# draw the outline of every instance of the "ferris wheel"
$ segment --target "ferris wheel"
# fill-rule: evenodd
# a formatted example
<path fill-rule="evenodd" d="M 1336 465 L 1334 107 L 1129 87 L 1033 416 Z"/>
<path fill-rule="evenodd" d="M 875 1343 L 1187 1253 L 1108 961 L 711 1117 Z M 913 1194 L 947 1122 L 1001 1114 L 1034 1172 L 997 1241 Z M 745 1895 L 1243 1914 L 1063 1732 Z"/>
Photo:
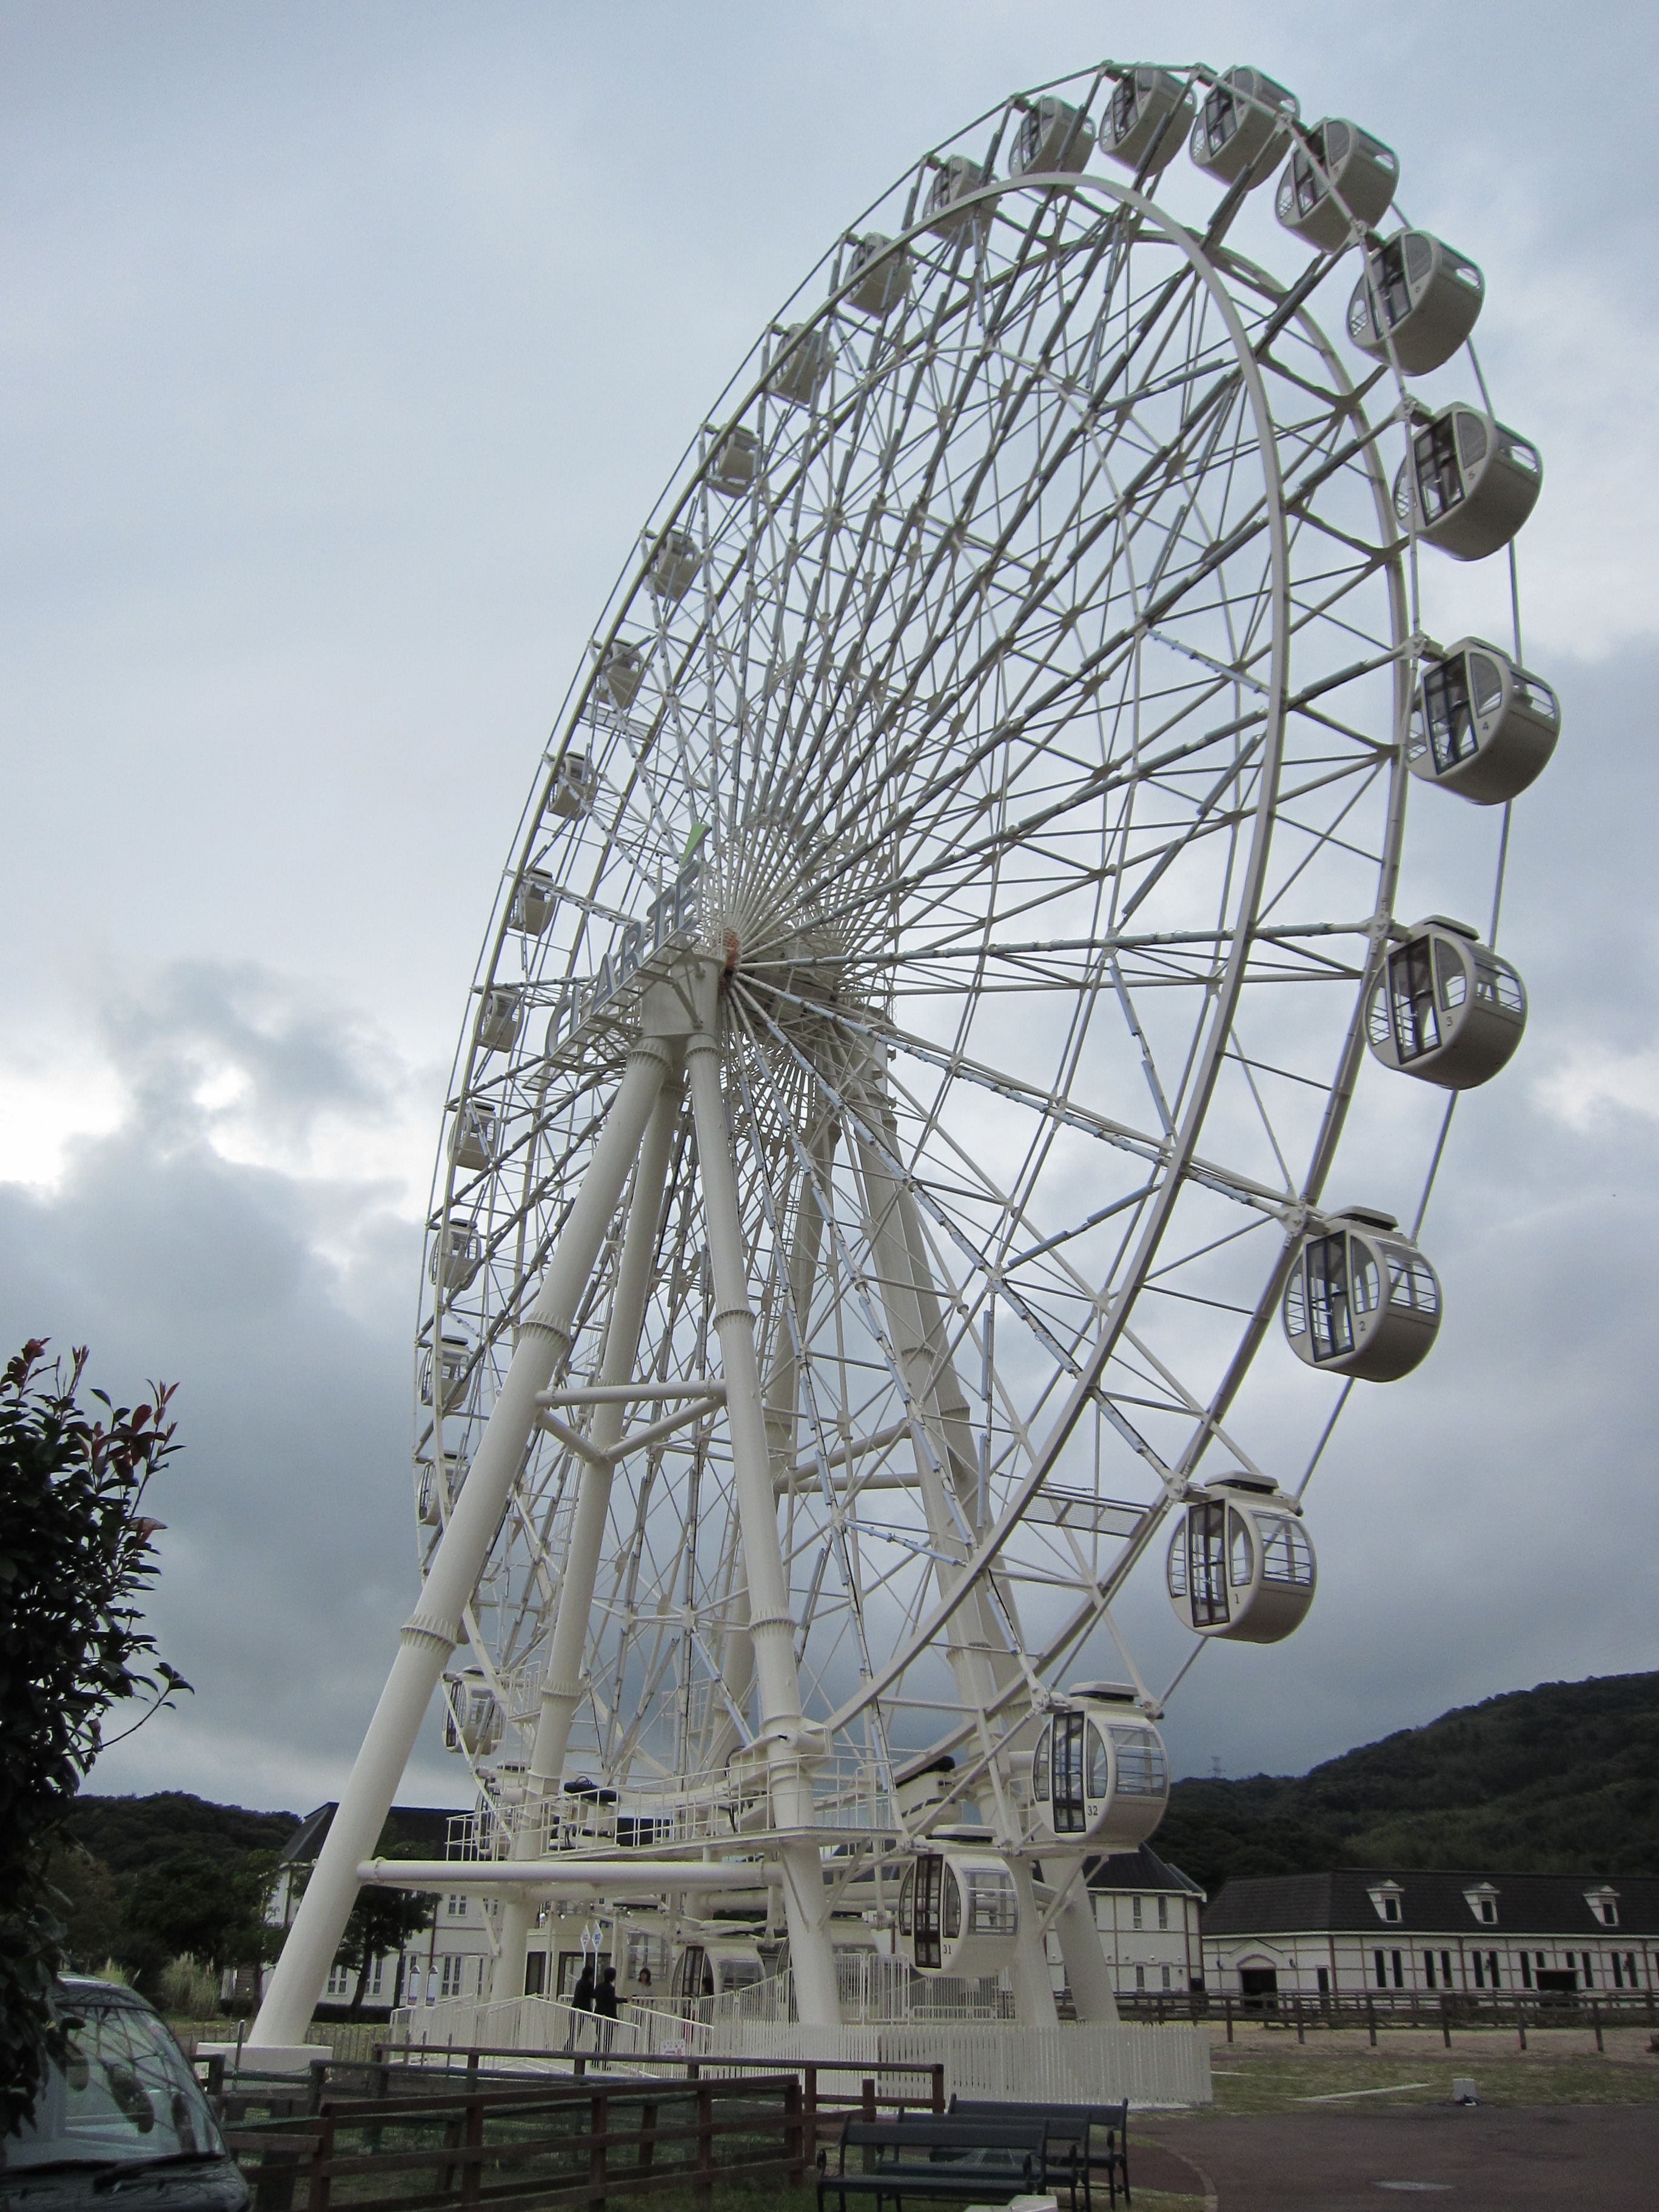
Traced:
<path fill-rule="evenodd" d="M 1324 1195 L 1356 1083 L 1422 1080 L 1455 1096 L 1498 1073 L 1521 1039 L 1523 986 L 1474 926 L 1395 915 L 1407 805 L 1471 802 L 1468 883 L 1500 867 L 1509 805 L 1547 762 L 1560 714 L 1518 637 L 1437 642 L 1438 564 L 1502 556 L 1539 495 L 1538 452 L 1496 418 L 1468 341 L 1484 294 L 1476 264 L 1395 212 L 1395 155 L 1351 122 L 1304 123 L 1292 94 L 1257 70 L 1106 65 L 1007 100 L 918 162 L 836 241 L 713 408 L 639 537 L 540 760 L 487 931 L 456 1063 L 433 1194 L 416 1352 L 416 1511 L 424 1590 L 325 1855 L 260 2026 L 279 2041 L 346 1908 L 434 1684 L 481 1791 L 477 1848 L 525 1863 L 769 1859 L 781 1887 L 800 2017 L 836 2018 L 823 1850 L 906 1876 L 899 1930 L 918 1970 L 1012 1972 L 1023 2016 L 1054 2016 L 1039 1931 L 1054 1928 L 1080 2011 L 1110 2006 L 1091 1920 L 1060 1898 L 1042 1912 L 1031 1877 L 1150 1835 L 1167 1799 L 1163 1701 L 1116 1610 L 1133 1577 L 1160 1578 L 1191 1644 L 1287 1635 L 1314 1597 L 1303 1469 L 1273 1463 L 1234 1413 L 1252 1362 L 1299 1360 L 1329 1379 L 1322 1443 L 1353 1382 L 1403 1376 L 1433 1344 L 1443 1290 L 1411 1224 Z M 520 1987 L 528 1889 L 504 1913 L 501 1986 Z M 940 1932 L 942 1879 L 993 1900 Z"/>

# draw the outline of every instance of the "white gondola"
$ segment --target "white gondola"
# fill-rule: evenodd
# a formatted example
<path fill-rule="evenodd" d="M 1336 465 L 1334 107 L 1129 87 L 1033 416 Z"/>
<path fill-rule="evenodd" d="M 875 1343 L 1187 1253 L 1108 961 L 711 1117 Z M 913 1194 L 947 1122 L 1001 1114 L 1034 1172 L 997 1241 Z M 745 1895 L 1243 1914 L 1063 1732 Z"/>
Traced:
<path fill-rule="evenodd" d="M 498 1122 L 495 1112 L 471 1099 L 462 1103 L 451 1126 L 449 1143 L 450 1155 L 457 1168 L 482 1173 L 494 1164 L 498 1139 Z"/>
<path fill-rule="evenodd" d="M 686 532 L 673 527 L 664 531 L 650 562 L 647 574 L 651 590 L 660 601 L 678 604 L 695 580 L 701 563 L 700 551 L 694 539 Z"/>
<path fill-rule="evenodd" d="M 1080 172 L 1085 167 L 1095 144 L 1095 131 L 1089 119 L 1076 108 L 1058 99 L 1044 96 L 1028 107 L 1021 117 L 1010 155 L 1009 167 L 1012 177 Z"/>
<path fill-rule="evenodd" d="M 966 155 L 952 155 L 938 165 L 933 174 L 923 208 L 922 220 L 938 236 L 950 238 L 973 223 L 977 210 L 970 198 L 988 180 L 980 164 Z"/>
<path fill-rule="evenodd" d="M 1013 1960 L 1018 1930 L 1018 1905 L 1014 1878 L 1005 1859 L 985 1846 L 941 1838 L 939 1849 L 921 1852 L 902 1878 L 897 1913 L 898 1947 L 906 1960 L 921 1974 L 948 1974 L 972 1979 L 998 1974 Z"/>
<path fill-rule="evenodd" d="M 1393 150 L 1348 120 L 1328 118 L 1313 126 L 1296 143 L 1279 184 L 1275 203 L 1278 222 L 1291 234 L 1327 252 L 1334 252 L 1348 245 L 1355 222 L 1368 230 L 1382 220 L 1393 199 L 1399 179 L 1398 160 Z"/>
<path fill-rule="evenodd" d="M 1484 276 L 1476 264 L 1429 234 L 1403 229 L 1368 251 L 1364 273 L 1352 295 L 1347 313 L 1348 335 L 1360 349 L 1381 361 L 1394 356 L 1403 373 L 1421 375 L 1443 364 L 1469 337 L 1484 302 Z"/>
<path fill-rule="evenodd" d="M 1455 402 L 1413 428 L 1407 459 L 1395 479 L 1395 506 L 1403 527 L 1414 523 L 1421 539 L 1462 562 L 1484 558 L 1507 544 L 1528 518 L 1541 490 L 1543 465 L 1537 447 L 1479 410 Z"/>
<path fill-rule="evenodd" d="M 1190 156 L 1199 169 L 1229 185 L 1254 169 L 1262 172 L 1254 181 L 1261 181 L 1269 165 L 1283 149 L 1291 125 L 1300 112 L 1294 94 L 1259 70 L 1243 65 L 1229 69 L 1206 94 L 1188 137 Z"/>
<path fill-rule="evenodd" d="M 564 820 L 580 820 L 591 814 L 599 787 L 598 769 L 586 753 L 567 751 L 559 760 L 550 792 L 547 811 L 550 814 Z M 638 679 L 636 672 L 633 686 L 636 690 Z"/>
<path fill-rule="evenodd" d="M 546 927 L 553 911 L 556 897 L 553 878 L 543 871 L 530 869 L 526 872 L 514 892 L 508 915 L 508 927 L 527 936 L 538 937 Z"/>
<path fill-rule="evenodd" d="M 1280 1642 L 1298 1626 L 1313 1602 L 1317 1573 L 1314 1551 L 1302 1525 L 1301 1508 L 1267 1478 L 1233 1472 L 1207 1483 L 1178 1522 L 1167 1556 L 1166 1582 L 1172 1605 L 1182 1625 L 1198 1635 L 1223 1640 L 1265 1644 Z"/>
<path fill-rule="evenodd" d="M 750 1939 L 705 1934 L 683 1946 L 675 1959 L 668 1994 L 674 2010 L 687 2018 L 695 2016 L 695 2008 L 702 2003 L 754 1984 L 763 1978 L 765 1969 L 757 1944 Z"/>
<path fill-rule="evenodd" d="M 471 1351 L 469 1340 L 464 1336 L 444 1334 L 439 1340 L 439 1382 L 444 1413 L 457 1409 L 464 1395 Z M 429 1345 L 422 1347 L 419 1365 L 419 1391 L 422 1405 L 429 1408 L 434 1407 L 433 1354 Z"/>
<path fill-rule="evenodd" d="M 434 1239 L 429 1250 L 428 1269 L 429 1281 L 449 1295 L 465 1290 L 477 1277 L 483 1262 L 484 1247 L 479 1233 L 466 1222 L 446 1221 Z"/>
<path fill-rule="evenodd" d="M 1192 88 L 1166 70 L 1139 68 L 1121 77 L 1114 88 L 1099 136 L 1102 152 L 1137 173 L 1146 167 L 1149 179 L 1158 178 L 1185 143 L 1195 109 Z"/>
<path fill-rule="evenodd" d="M 1500 649 L 1476 638 L 1464 638 L 1425 669 L 1419 687 L 1407 741 L 1407 758 L 1413 773 L 1479 805 L 1506 802 L 1528 787 L 1547 765 L 1559 738 L 1561 717 L 1559 700 L 1544 681 L 1523 671 Z"/>
<path fill-rule="evenodd" d="M 1308 1364 L 1329 1373 L 1372 1381 L 1395 1380 L 1414 1370 L 1431 1349 L 1440 1325 L 1442 1305 L 1439 1281 L 1431 1266 L 1389 1214 L 1355 1207 L 1332 1215 L 1324 1229 L 1310 1236 L 1297 1255 L 1283 1299 L 1284 1331 L 1295 1353 Z"/>
<path fill-rule="evenodd" d="M 1056 1837 L 1081 1839 L 1104 1851 L 1134 1850 L 1155 1831 L 1168 1802 L 1168 1762 L 1161 1736 L 1151 1720 L 1138 1711 L 1131 1688 L 1114 1684 L 1079 1684 L 1053 1702 L 1033 1754 L 1031 1789 L 1036 1814 L 1042 1826 Z"/>
<path fill-rule="evenodd" d="M 736 424 L 728 429 L 716 447 L 708 470 L 707 481 L 712 489 L 728 496 L 739 496 L 750 491 L 761 476 L 760 442 L 756 432 Z"/>
<path fill-rule="evenodd" d="M 849 288 L 843 296 L 843 304 L 864 315 L 880 320 L 905 297 L 908 290 L 911 260 L 908 252 L 882 234 L 872 232 L 854 242 L 846 272 Z"/>
<path fill-rule="evenodd" d="M 485 1052 L 509 1051 L 518 1038 L 522 1024 L 523 1004 L 521 993 L 515 988 L 496 986 L 484 991 L 481 998 L 477 1031 L 479 1048 Z"/>
<path fill-rule="evenodd" d="M 624 711 L 630 708 L 641 685 L 643 672 L 643 655 L 638 645 L 617 639 L 606 647 L 597 678 L 598 686 L 618 709 Z"/>
<path fill-rule="evenodd" d="M 775 397 L 791 405 L 811 408 L 829 376 L 835 359 L 834 345 L 828 330 L 803 324 L 791 325 L 782 334 L 769 384 Z"/>
<path fill-rule="evenodd" d="M 445 1741 L 447 1750 L 465 1752 L 474 1757 L 485 1756 L 501 1741 L 503 1726 L 502 1712 L 481 1669 L 471 1667 L 459 1673 L 445 1674 L 446 1712 Z"/>
<path fill-rule="evenodd" d="M 1413 926 L 1403 942 L 1390 948 L 1368 1008 L 1368 1042 L 1374 1056 L 1391 1068 L 1452 1091 L 1478 1087 L 1506 1066 L 1519 1045 L 1528 1016 L 1525 988 L 1516 968 L 1480 942 L 1474 929 L 1442 916 L 1432 916 Z"/>
<path fill-rule="evenodd" d="M 421 1462 L 418 1513 L 422 1526 L 441 1527 L 447 1511 L 452 1510 L 466 1479 L 466 1462 L 446 1455 L 439 1465 L 429 1460 Z"/>

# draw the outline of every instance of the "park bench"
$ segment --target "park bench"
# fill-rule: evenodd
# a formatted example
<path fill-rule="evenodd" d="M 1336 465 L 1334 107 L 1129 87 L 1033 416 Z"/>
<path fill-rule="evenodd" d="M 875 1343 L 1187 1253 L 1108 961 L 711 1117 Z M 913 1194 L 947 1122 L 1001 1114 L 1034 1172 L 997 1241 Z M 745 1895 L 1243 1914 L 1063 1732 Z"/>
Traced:
<path fill-rule="evenodd" d="M 1132 2203 L 1127 2160 L 1127 2099 L 1106 2106 L 1025 2103 L 996 2103 L 952 2096 L 950 2116 L 978 2120 L 988 2115 L 1015 2117 L 1046 2123 L 1045 2160 L 1042 2187 L 1056 2194 L 1069 2183 L 1075 2212 L 1077 2182 L 1082 2182 L 1085 2212 L 1092 2212 L 1091 2177 L 1104 2174 L 1113 2209 L 1120 2181 L 1127 2203 Z"/>
<path fill-rule="evenodd" d="M 983 2200 L 1037 2193 L 1045 2167 L 1046 2124 L 1025 2113 L 1004 2118 L 1001 2109 L 990 2119 L 938 2115 L 875 2122 L 850 2118 L 842 2124 L 837 2142 L 819 2150 L 817 2160 L 818 2212 L 824 2212 L 827 2197 L 838 2198 L 840 2212 L 846 2212 L 848 2196 L 874 2197 L 878 2211 L 886 2197 L 901 2211 L 904 2197 Z"/>

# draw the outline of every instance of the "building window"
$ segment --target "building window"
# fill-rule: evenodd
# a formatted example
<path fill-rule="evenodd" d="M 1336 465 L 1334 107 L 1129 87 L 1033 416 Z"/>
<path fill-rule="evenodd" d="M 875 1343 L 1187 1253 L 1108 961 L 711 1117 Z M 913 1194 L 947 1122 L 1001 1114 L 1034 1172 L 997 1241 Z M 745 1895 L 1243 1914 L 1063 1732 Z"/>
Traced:
<path fill-rule="evenodd" d="M 459 1997 L 462 1990 L 462 1972 L 465 1960 L 458 1955 L 446 1955 L 441 1961 L 441 1994 L 443 1998 Z"/>
<path fill-rule="evenodd" d="M 1606 1886 L 1600 1890 L 1586 1893 L 1586 1900 L 1595 1916 L 1605 1928 L 1615 1928 L 1618 1924 L 1617 1893 Z"/>
<path fill-rule="evenodd" d="M 1632 1952 L 1626 1954 L 1626 1966 L 1629 1985 L 1633 1990 L 1640 1986 L 1638 1972 L 1636 1954 Z"/>
<path fill-rule="evenodd" d="M 1474 1987 L 1478 1990 L 1484 1989 L 1484 1972 L 1482 1954 L 1477 1949 L 1473 1954 L 1473 1969 Z"/>
<path fill-rule="evenodd" d="M 350 1969 L 337 1964 L 331 1968 L 326 1982 L 325 1994 L 327 1998 L 333 2000 L 349 1997 L 353 1987 Z"/>
<path fill-rule="evenodd" d="M 1321 1966 L 1316 1969 L 1318 1993 L 1322 1997 L 1329 1995 L 1329 1972 L 1328 1967 Z"/>
<path fill-rule="evenodd" d="M 1171 1984 L 1171 1978 L 1170 1968 L 1167 1966 L 1164 1966 L 1161 1970 L 1162 1988 L 1166 1992 L 1170 1990 Z"/>
<path fill-rule="evenodd" d="M 1496 1992 L 1500 1987 L 1499 1960 L 1498 1954 L 1494 1949 L 1487 1953 L 1487 1966 L 1490 1986 Z"/>
<path fill-rule="evenodd" d="M 1449 1990 L 1455 1986 L 1450 1953 L 1443 1948 L 1440 1954 L 1442 1966 L 1443 1986 Z"/>
<path fill-rule="evenodd" d="M 1593 1955 L 1587 1951 L 1583 1954 L 1582 1961 L 1583 1982 L 1586 1990 L 1595 1987 L 1593 1974 Z"/>
<path fill-rule="evenodd" d="M 1378 1989 L 1387 1989 L 1388 1984 L 1384 1951 L 1378 1948 L 1374 1954 L 1376 1984 Z"/>
<path fill-rule="evenodd" d="M 1135 1969 L 1135 1984 L 1137 1993 L 1144 1993 L 1146 1987 L 1146 1971 L 1144 1966 L 1138 1966 Z"/>
<path fill-rule="evenodd" d="M 384 1958 L 377 1956 L 372 1965 L 367 1994 L 369 1997 L 378 1999 L 382 1992 L 385 1962 Z"/>
<path fill-rule="evenodd" d="M 1158 1923 L 1160 1930 L 1167 1930 L 1169 1924 L 1169 1911 L 1168 1899 L 1161 1895 L 1158 1900 Z"/>
<path fill-rule="evenodd" d="M 1529 1954 L 1523 1951 L 1519 1954 L 1522 1988 L 1530 1991 L 1533 1986 L 1531 1960 Z"/>
<path fill-rule="evenodd" d="M 1431 1951 L 1425 1950 L 1423 1955 L 1427 1988 L 1431 1990 L 1436 1987 L 1436 1979 L 1434 1955 Z"/>
<path fill-rule="evenodd" d="M 449 1893 L 447 1901 L 447 1916 L 452 1917 L 465 1917 L 467 1911 L 467 1899 L 465 1894 Z"/>
<path fill-rule="evenodd" d="M 1483 1898 L 1480 1901 L 1480 1916 L 1483 1922 L 1487 1924 L 1495 1924 L 1497 1918 L 1497 1911 L 1496 1901 L 1490 1898 Z"/>
<path fill-rule="evenodd" d="M 1139 1895 L 1134 1895 L 1132 1900 L 1132 1925 L 1136 1931 L 1140 1930 L 1143 1924 L 1143 1899 Z"/>
<path fill-rule="evenodd" d="M 1379 1918 L 1389 1923 L 1400 1923 L 1402 1918 L 1402 1891 L 1398 1884 L 1385 1881 L 1368 1892 Z"/>
<path fill-rule="evenodd" d="M 1391 1954 L 1393 1985 L 1395 1989 L 1402 1989 L 1404 1985 L 1402 1953 L 1396 1948 Z"/>

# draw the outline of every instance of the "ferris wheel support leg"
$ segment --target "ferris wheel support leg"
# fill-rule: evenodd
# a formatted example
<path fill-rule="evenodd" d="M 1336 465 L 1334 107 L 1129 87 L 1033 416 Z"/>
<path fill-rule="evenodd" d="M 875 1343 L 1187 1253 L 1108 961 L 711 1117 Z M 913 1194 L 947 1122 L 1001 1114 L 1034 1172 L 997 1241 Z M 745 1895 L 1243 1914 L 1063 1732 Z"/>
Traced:
<path fill-rule="evenodd" d="M 1058 2014 L 1043 1937 L 1040 1932 L 1041 1917 L 1036 1900 L 1030 1864 L 1025 1859 L 1011 1855 L 1006 1861 L 1013 1877 L 1018 1910 L 1018 1928 L 1011 1974 L 1017 2019 L 1021 2024 L 1039 2027 L 1058 2026 Z"/>
<path fill-rule="evenodd" d="M 526 1811 L 558 1785 L 574 1717 L 582 1697 L 581 1666 L 604 1544 L 613 1480 L 612 1468 L 588 1462 L 581 1469 L 565 1571 L 560 1589 L 528 1776 Z M 680 1109 L 681 1087 L 678 1079 L 663 1079 L 641 1147 L 598 1379 L 602 1385 L 626 1384 L 634 1377 L 650 1280 L 653 1250 Z M 532 1907 L 525 1899 L 513 1896 L 503 1907 L 492 1989 L 503 2001 L 520 1995 Z M 591 1441 L 600 1449 L 613 1448 L 622 1438 L 628 1408 L 620 1402 L 595 1409 Z M 523 1818 L 513 1833 L 512 1856 L 538 1857 L 544 1844 L 537 1822 Z"/>
<path fill-rule="evenodd" d="M 357 1865 L 372 1855 L 441 1674 L 463 1634 L 462 1620 L 519 1474 L 536 1418 L 538 1396 L 570 1352 L 576 1311 L 636 1155 L 672 1048 L 648 1036 L 635 1047 L 492 1410 L 466 1481 L 434 1555 L 416 1609 L 401 1632 L 398 1653 L 253 2027 L 249 2049 L 301 2045 L 358 1892 Z"/>
<path fill-rule="evenodd" d="M 1111 1977 L 1100 1940 L 1085 1877 L 1079 1875 L 1054 1923 L 1079 2021 L 1117 2023 L 1119 2016 Z"/>
<path fill-rule="evenodd" d="M 808 1794 L 803 1779 L 804 1733 L 793 1649 L 794 1631 L 782 1562 L 729 1123 L 720 1086 L 717 969 L 711 961 L 703 966 L 696 996 L 701 1026 L 688 1041 L 686 1054 L 711 1267 L 737 1499 L 748 1578 L 751 1636 L 760 1700 L 762 1738 L 768 1743 L 775 1802 Z M 833 1954 L 826 1921 L 821 1863 L 816 1843 L 805 1839 L 783 1844 L 781 1853 L 797 2005 L 803 2024 L 838 2025 L 840 2017 Z"/>

